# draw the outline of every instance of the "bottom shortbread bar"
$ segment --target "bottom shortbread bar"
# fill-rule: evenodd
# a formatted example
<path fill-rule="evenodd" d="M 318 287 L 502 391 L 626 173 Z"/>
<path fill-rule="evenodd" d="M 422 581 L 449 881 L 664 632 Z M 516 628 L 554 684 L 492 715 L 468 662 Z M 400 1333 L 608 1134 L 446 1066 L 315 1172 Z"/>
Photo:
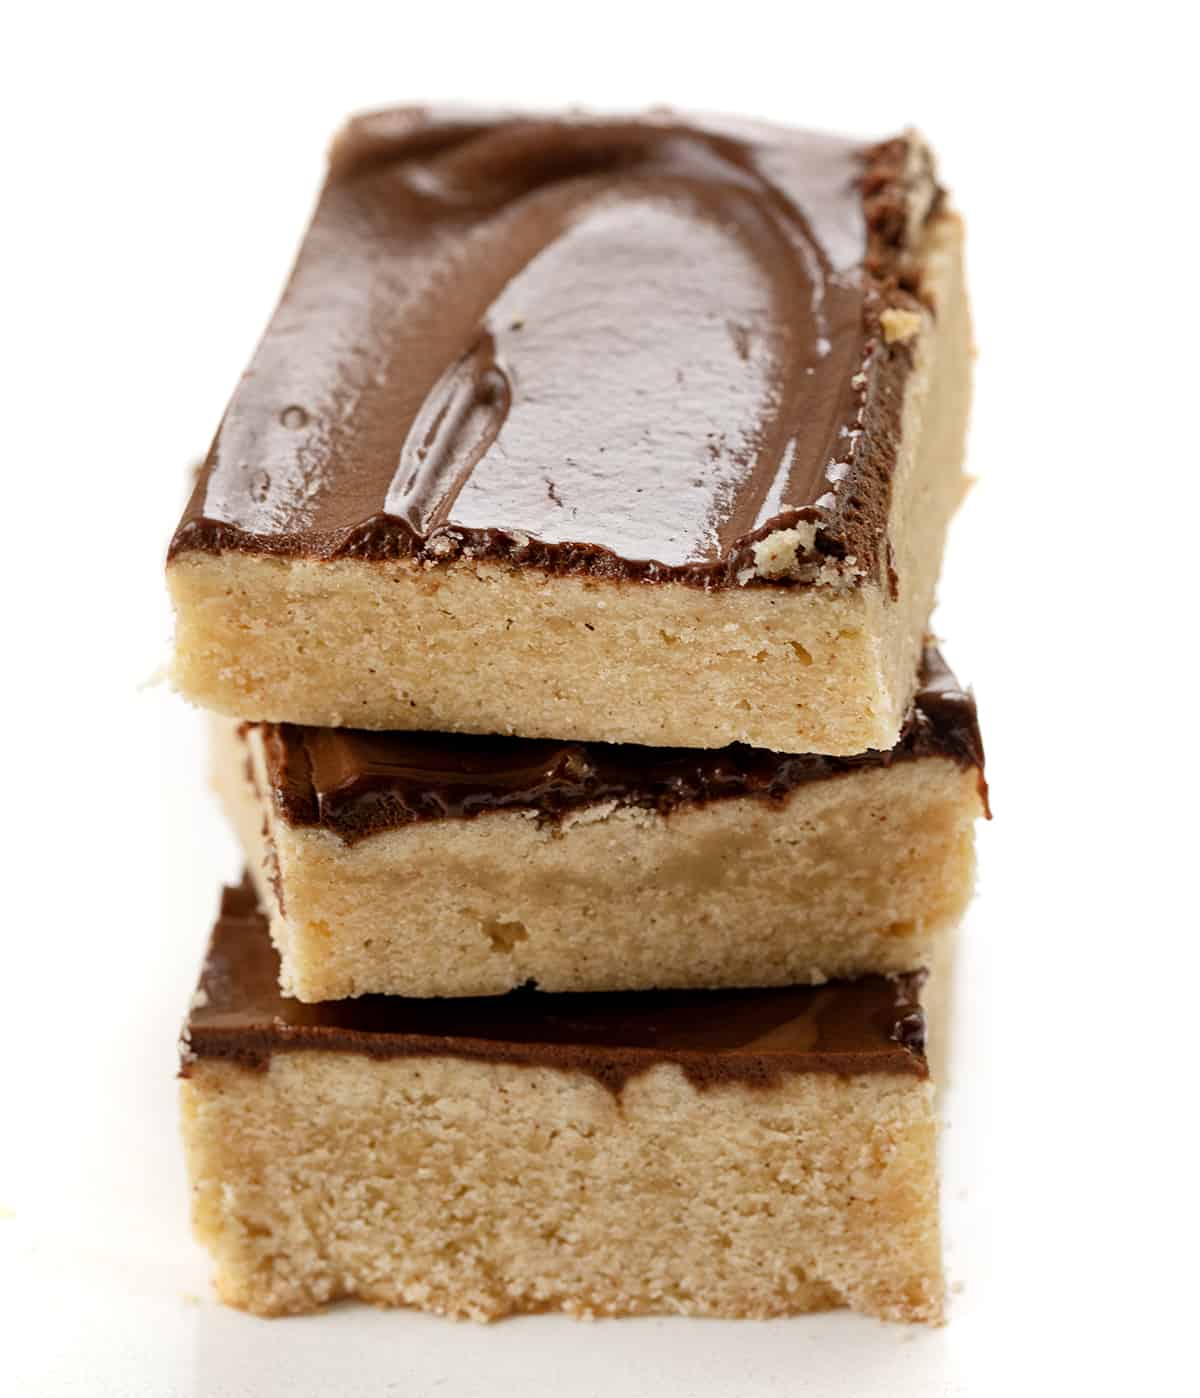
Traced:
<path fill-rule="evenodd" d="M 933 1091 L 925 1054 L 919 975 L 770 990 L 554 995 L 525 991 L 483 1000 L 419 1001 L 377 997 L 307 1006 L 278 996 L 278 961 L 248 887 L 227 890 L 184 1038 L 183 1105 L 195 1229 L 214 1257 L 221 1299 L 264 1315 L 304 1312 L 343 1296 L 479 1319 L 553 1308 L 584 1316 L 657 1313 L 759 1318 L 843 1306 L 888 1319 L 938 1321 L 942 1305 Z"/>

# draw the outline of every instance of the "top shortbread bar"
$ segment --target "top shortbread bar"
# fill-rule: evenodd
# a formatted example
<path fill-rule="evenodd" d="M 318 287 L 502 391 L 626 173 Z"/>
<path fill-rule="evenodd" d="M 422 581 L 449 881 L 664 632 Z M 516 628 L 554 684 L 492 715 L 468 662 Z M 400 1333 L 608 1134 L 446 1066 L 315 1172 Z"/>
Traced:
<path fill-rule="evenodd" d="M 168 572 L 177 612 L 174 682 L 192 700 L 232 716 L 312 725 L 516 733 L 564 739 L 704 747 L 739 741 L 778 750 L 845 754 L 894 745 L 911 694 L 949 518 L 960 497 L 971 355 L 957 217 L 946 211 L 927 148 L 912 134 L 874 145 L 752 123 L 657 112 L 631 119 L 404 109 L 356 117 L 333 143 L 327 180 L 283 298 L 230 404 L 171 545 Z"/>

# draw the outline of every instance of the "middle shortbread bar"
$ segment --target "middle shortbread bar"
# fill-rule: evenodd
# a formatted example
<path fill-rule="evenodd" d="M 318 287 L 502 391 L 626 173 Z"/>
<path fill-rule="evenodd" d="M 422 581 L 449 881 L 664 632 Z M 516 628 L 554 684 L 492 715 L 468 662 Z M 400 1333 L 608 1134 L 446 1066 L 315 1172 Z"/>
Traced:
<path fill-rule="evenodd" d="M 932 648 L 925 653 L 918 692 L 896 748 L 848 758 L 780 754 L 738 746 L 709 752 L 462 735 L 388 733 L 220 722 L 215 781 L 241 839 L 280 955 L 284 992 L 310 1002 L 374 993 L 423 997 L 497 995 L 531 981 L 548 992 L 779 985 L 911 970 L 929 963 L 937 933 L 962 914 L 973 880 L 973 821 L 986 807 L 982 751 L 974 703 Z"/>

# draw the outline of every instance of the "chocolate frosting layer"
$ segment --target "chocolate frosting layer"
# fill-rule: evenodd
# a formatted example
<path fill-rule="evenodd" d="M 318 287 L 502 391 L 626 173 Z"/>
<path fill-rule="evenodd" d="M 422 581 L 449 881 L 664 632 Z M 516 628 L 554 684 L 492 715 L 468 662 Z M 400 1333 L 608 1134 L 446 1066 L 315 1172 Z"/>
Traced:
<path fill-rule="evenodd" d="M 376 832 L 423 820 L 470 817 L 505 809 L 531 810 L 544 820 L 557 820 L 575 810 L 601 802 L 645 806 L 665 814 L 683 805 L 733 797 L 780 800 L 798 786 L 862 769 L 930 756 L 943 756 L 979 770 L 980 790 L 986 803 L 982 743 L 973 696 L 962 690 L 938 651 L 932 645 L 925 650 L 917 693 L 895 748 L 845 757 L 782 754 L 736 744 L 719 750 L 657 748 L 492 736 L 367 731 L 261 724 L 270 787 L 278 814 L 293 826 L 322 826 L 350 843 Z"/>
<path fill-rule="evenodd" d="M 405 109 L 356 117 L 333 145 L 326 184 L 279 307 L 229 406 L 170 550 L 239 550 L 313 559 L 418 557 L 432 566 L 466 555 L 563 572 L 720 585 L 887 576 L 886 524 L 909 348 L 879 335 L 879 312 L 920 292 L 915 244 L 940 197 L 925 148 L 909 137 L 873 145 L 733 120 L 687 119 L 668 111 L 621 119 Z M 765 579 L 754 570 L 753 543 L 799 525 L 800 561 L 784 575 Z"/>
<path fill-rule="evenodd" d="M 274 1053 L 316 1049 L 381 1058 L 444 1056 L 587 1072 L 616 1092 L 633 1076 L 661 1063 L 677 1063 L 697 1087 L 729 1082 L 768 1086 L 788 1072 L 927 1074 L 919 972 L 892 980 L 880 976 L 783 989 L 559 994 L 522 990 L 495 998 L 425 999 L 378 996 L 308 1005 L 280 996 L 278 958 L 249 883 L 226 889 L 184 1035 L 182 1073 L 186 1076 L 196 1058 L 227 1059 L 254 1069 L 265 1068 Z"/>

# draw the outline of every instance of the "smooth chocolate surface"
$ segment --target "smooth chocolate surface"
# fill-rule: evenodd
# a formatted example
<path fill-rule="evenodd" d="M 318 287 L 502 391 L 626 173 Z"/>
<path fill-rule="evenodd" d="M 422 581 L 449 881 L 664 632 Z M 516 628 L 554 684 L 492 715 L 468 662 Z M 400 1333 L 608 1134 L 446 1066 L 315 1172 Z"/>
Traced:
<path fill-rule="evenodd" d="M 309 1005 L 281 997 L 278 987 L 279 961 L 249 882 L 226 890 L 183 1039 L 183 1075 L 197 1058 L 231 1059 L 249 1068 L 265 1068 L 274 1053 L 315 1049 L 359 1053 L 375 1058 L 443 1056 L 585 1071 L 616 1091 L 632 1076 L 663 1062 L 677 1063 L 698 1087 L 727 1081 L 767 1085 L 792 1072 L 927 1074 L 920 992 L 922 972 L 891 979 L 876 977 L 783 989 L 555 994 L 520 989 L 505 996 L 438 1000 L 375 996 Z"/>
<path fill-rule="evenodd" d="M 746 122 L 653 112 L 633 119 L 401 109 L 357 117 L 334 143 L 326 185 L 279 307 L 227 410 L 170 550 L 249 551 L 311 559 L 418 557 L 433 566 L 467 554 L 560 572 L 716 585 L 811 582 L 823 563 L 843 564 L 848 579 L 889 576 L 886 529 L 908 347 L 884 342 L 877 318 L 886 305 L 914 305 L 921 286 L 913 244 L 941 200 L 925 149 L 907 137 L 876 145 Z M 753 574 L 753 542 L 802 522 L 817 530 L 797 576 L 765 582 Z"/>
<path fill-rule="evenodd" d="M 554 820 L 582 807 L 604 801 L 649 807 L 665 813 L 687 804 L 744 796 L 778 801 L 799 785 L 862 769 L 929 756 L 942 756 L 979 769 L 981 794 L 985 797 L 982 741 L 973 697 L 962 689 L 937 650 L 930 645 L 924 653 L 919 688 L 895 749 L 846 757 L 782 754 L 735 744 L 718 750 L 657 748 L 492 736 L 350 730 L 262 724 L 271 796 L 281 817 L 294 826 L 322 826 L 350 843 L 376 832 L 423 820 L 472 817 L 503 809 L 532 809 L 541 819 Z"/>

